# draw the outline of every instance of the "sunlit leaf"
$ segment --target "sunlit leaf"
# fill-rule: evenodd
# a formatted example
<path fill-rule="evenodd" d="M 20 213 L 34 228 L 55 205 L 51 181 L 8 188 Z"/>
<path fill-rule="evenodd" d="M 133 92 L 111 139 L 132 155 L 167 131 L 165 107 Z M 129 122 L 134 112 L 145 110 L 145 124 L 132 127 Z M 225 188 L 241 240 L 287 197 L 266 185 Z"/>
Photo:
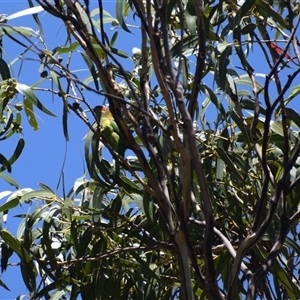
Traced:
<path fill-rule="evenodd" d="M 4 180 L 9 184 L 12 186 L 13 186 L 18 189 L 19 187 L 18 183 L 11 177 L 8 175 L 4 173 L 0 173 L 0 177 Z M 1 196 L 0 198 L 1 200 Z"/>
<path fill-rule="evenodd" d="M 55 116 L 55 114 L 54 114 L 45 107 L 38 99 L 35 95 L 30 87 L 24 84 L 18 83 L 17 82 L 16 88 L 18 91 L 19 92 L 22 94 L 31 102 L 38 108 L 45 113 L 51 116 Z"/>
<path fill-rule="evenodd" d="M 38 130 L 39 128 L 37 120 L 35 116 L 35 114 L 33 108 L 33 104 L 28 98 L 24 98 L 24 104 L 25 112 L 27 116 L 28 121 L 31 126 L 34 130 Z"/>
<path fill-rule="evenodd" d="M 79 42 L 75 42 L 66 47 L 60 47 L 56 48 L 56 50 L 58 54 L 62 54 L 69 53 L 76 50 L 79 46 L 80 45 Z"/>
<path fill-rule="evenodd" d="M 5 18 L 8 20 L 9 20 L 21 17 L 28 15 L 36 14 L 44 10 L 43 7 L 39 6 L 34 6 L 36 7 L 32 7 L 18 12 L 8 16 L 8 17 Z"/>
<path fill-rule="evenodd" d="M 4 212 L 9 210 L 15 207 L 19 204 L 20 200 L 19 198 L 15 198 L 11 200 L 0 206 L 0 212 Z"/>

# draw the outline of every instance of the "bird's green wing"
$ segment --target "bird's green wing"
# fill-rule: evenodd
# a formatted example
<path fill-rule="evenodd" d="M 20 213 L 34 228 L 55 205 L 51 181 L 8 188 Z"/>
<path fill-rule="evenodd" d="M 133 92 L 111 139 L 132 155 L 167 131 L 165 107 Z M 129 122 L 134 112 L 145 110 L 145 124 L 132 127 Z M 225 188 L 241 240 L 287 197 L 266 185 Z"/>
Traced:
<path fill-rule="evenodd" d="M 114 131 L 115 132 L 119 134 L 120 134 L 120 132 L 119 128 L 114 119 L 110 120 L 111 124 L 110 124 Z"/>

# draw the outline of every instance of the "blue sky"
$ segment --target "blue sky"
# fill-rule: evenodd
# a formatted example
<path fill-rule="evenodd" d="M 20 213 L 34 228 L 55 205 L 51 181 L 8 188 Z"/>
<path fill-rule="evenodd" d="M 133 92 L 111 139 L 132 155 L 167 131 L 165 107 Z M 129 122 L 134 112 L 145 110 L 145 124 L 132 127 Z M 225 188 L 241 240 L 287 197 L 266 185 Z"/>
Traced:
<path fill-rule="evenodd" d="M 48 116 L 36 109 L 40 129 L 36 132 L 29 126 L 24 117 L 22 124 L 24 137 L 26 143 L 24 151 L 19 159 L 13 166 L 11 175 L 19 184 L 21 188 L 27 188 L 38 189 L 41 181 L 56 191 L 66 151 L 66 162 L 64 167 L 65 185 L 67 192 L 77 178 L 83 175 L 84 169 L 83 148 L 84 144 L 82 140 L 87 131 L 87 127 L 73 114 L 69 114 L 69 127 L 70 141 L 66 143 L 63 133 L 61 119 L 62 106 L 61 99 L 57 97 L 52 98 L 50 93 L 38 93 L 39 98 L 47 108 L 57 114 L 56 118 Z M 60 21 L 42 12 L 39 17 L 43 25 L 44 35 L 49 50 L 64 43 L 65 33 Z M 11 267 L 0 277 L 12 291 L 8 292 L 1 288 L 0 293 L 0 299 L 13 299 L 17 294 L 26 293 L 26 289 L 22 282 L 18 267 Z M 40 79 L 38 72 L 39 64 L 31 61 L 25 61 L 20 76 L 17 78 L 18 70 L 17 65 L 13 66 L 13 71 L 19 82 L 30 85 Z M 132 47 L 139 47 L 139 35 L 124 33 L 121 29 L 116 47 L 119 47 L 130 55 Z M 26 0 L 20 1 L 0 1 L 0 13 L 9 15 L 27 8 L 28 4 Z M 3 45 L 4 49 L 3 58 L 8 62 L 12 60 L 24 50 L 6 38 Z M 6 226 L 10 230 L 15 232 L 20 220 L 12 217 L 17 213 L 26 213 L 28 208 L 17 208 L 11 212 Z M 38 29 L 31 16 L 27 16 L 9 21 L 10 26 L 26 26 Z M 252 58 L 253 65 L 257 73 L 262 73 L 266 70 L 264 57 L 260 53 Z M 9 157 L 18 137 L 17 136 L 1 143 L 1 152 Z M 104 8 L 114 16 L 115 1 L 104 1 Z M 91 94 L 90 102 L 92 106 L 102 103 L 103 98 Z M 74 71 L 83 68 L 82 60 L 74 61 L 72 67 Z M 10 186 L 0 179 L 0 192 L 4 190 L 13 190 Z M 299 111 L 299 103 L 294 102 L 293 107 Z M 108 28 L 108 34 L 112 35 L 114 31 Z M 91 5 L 97 4 L 97 1 L 90 1 Z M 61 185 L 58 189 L 58 194 L 61 195 Z M 259 82 L 263 83 L 263 79 L 258 77 Z M 233 61 L 232 68 L 236 67 Z M 17 262 L 17 259 L 13 260 L 10 262 Z M 224 107 L 227 108 L 225 100 Z M 18 100 L 22 100 L 21 95 Z"/>

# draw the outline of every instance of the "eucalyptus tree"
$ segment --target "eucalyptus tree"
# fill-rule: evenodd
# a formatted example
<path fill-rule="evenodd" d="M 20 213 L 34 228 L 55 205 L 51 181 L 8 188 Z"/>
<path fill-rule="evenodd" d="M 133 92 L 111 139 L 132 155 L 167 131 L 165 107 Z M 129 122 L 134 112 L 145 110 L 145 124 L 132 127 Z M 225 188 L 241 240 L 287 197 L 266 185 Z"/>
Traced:
<path fill-rule="evenodd" d="M 43 89 L 61 100 L 63 107 L 63 131 L 68 141 L 68 119 L 71 113 L 78 118 L 78 126 L 85 126 L 87 131 L 84 149 L 87 173 L 77 180 L 69 192 L 60 196 L 44 183 L 39 190 L 18 190 L 0 208 L 5 214 L 19 204 L 35 201 L 39 204 L 22 219 L 17 236 L 2 227 L 2 265 L 10 267 L 10 254 L 14 252 L 20 259 L 21 272 L 31 298 L 111 299 L 299 299 L 299 220 L 300 144 L 299 137 L 300 117 L 297 111 L 298 81 L 300 57 L 297 33 L 300 20 L 298 2 L 253 1 L 160 1 L 116 0 L 115 16 L 106 10 L 107 2 L 57 0 L 53 2 L 37 0 L 39 7 L 35 11 L 44 10 L 49 18 L 65 30 L 66 43 L 49 50 L 47 36 L 43 36 L 43 19 L 35 13 L 34 17 L 38 30 L 13 27 L 5 17 L 0 25 L 5 50 L 5 39 L 12 39 L 21 50 L 23 59 L 33 54 L 40 65 L 41 81 L 31 87 L 10 76 L 9 65 L 1 59 L 1 117 L 6 132 L 8 127 L 16 130 L 21 125 L 18 118 L 23 108 L 33 127 L 38 123 L 34 113 L 37 108 L 52 115 L 38 96 L 38 90 Z M 118 151 L 101 125 L 103 120 L 93 110 L 95 105 L 108 105 L 126 149 L 124 158 Z M 74 72 L 71 65 L 74 60 L 85 68 L 83 73 Z M 134 45 L 131 55 L 123 49 L 125 41 Z M 16 105 L 14 97 L 19 93 L 24 95 L 24 102 Z M 3 170 L 8 160 L 1 159 Z"/>

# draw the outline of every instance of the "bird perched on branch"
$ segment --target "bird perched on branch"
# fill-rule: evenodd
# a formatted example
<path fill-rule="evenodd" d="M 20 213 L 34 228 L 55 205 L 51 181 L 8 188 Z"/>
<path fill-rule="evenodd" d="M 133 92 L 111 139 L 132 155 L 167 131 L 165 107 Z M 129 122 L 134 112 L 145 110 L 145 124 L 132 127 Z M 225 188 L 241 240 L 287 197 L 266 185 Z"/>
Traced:
<path fill-rule="evenodd" d="M 119 128 L 114 119 L 111 113 L 106 106 L 96 106 L 93 110 L 98 120 L 100 126 L 101 134 L 105 142 L 107 142 L 120 156 L 124 157 L 126 146 L 125 140 L 121 137 Z M 119 175 L 119 170 L 120 166 L 118 162 L 116 165 L 116 174 Z"/>

